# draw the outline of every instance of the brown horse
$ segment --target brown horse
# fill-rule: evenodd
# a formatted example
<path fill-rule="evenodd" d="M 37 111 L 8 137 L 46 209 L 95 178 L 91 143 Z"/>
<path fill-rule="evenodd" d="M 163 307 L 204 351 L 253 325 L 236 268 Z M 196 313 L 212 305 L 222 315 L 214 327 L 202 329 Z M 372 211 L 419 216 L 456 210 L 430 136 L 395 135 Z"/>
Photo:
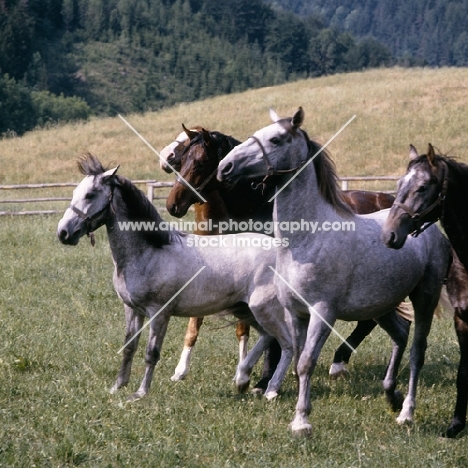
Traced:
<path fill-rule="evenodd" d="M 219 190 L 210 190 L 211 187 L 206 187 L 203 192 L 206 203 L 199 203 L 200 199 L 193 192 L 188 204 L 183 208 L 179 207 L 179 212 L 169 211 L 175 216 L 180 217 L 186 214 L 189 207 L 193 204 L 195 209 L 196 235 L 214 235 L 219 234 L 218 223 L 234 218 L 240 222 L 248 217 L 244 212 L 252 213 L 260 211 L 260 215 L 253 215 L 259 219 L 267 219 L 271 218 L 272 205 L 263 203 L 257 192 L 250 192 L 250 184 L 246 185 L 247 190 L 243 190 L 241 209 L 237 209 L 236 203 L 239 199 L 235 193 L 221 196 Z M 174 141 L 168 145 L 160 152 L 161 160 L 160 167 L 170 174 L 173 168 L 179 172 L 181 165 L 181 156 L 193 138 L 205 130 L 199 126 L 193 127 L 189 130 L 183 125 L 184 131 L 179 134 Z M 189 373 L 190 360 L 193 348 L 196 343 L 203 321 L 203 317 L 191 317 L 189 321 L 184 340 L 184 347 L 178 364 L 171 379 L 175 381 L 182 380 Z M 279 345 L 275 342 L 267 349 L 263 374 L 261 380 L 254 386 L 254 390 L 264 390 L 273 374 L 281 352 Z M 247 353 L 247 345 L 250 333 L 250 325 L 239 319 L 236 323 L 236 334 L 239 344 L 239 360 L 244 359 Z M 224 135 L 223 144 L 216 150 L 221 152 L 224 157 L 239 141 Z M 210 221 L 214 221 L 210 229 L 201 230 L 197 228 Z M 266 213 L 261 212 L 266 209 Z M 248 205 L 247 209 L 243 208 Z"/>
<path fill-rule="evenodd" d="M 433 223 L 439 219 L 451 243 L 453 250 L 453 261 L 447 280 L 447 290 L 450 301 L 455 309 L 454 324 L 460 348 L 460 359 L 457 378 L 457 398 L 452 420 L 445 434 L 448 437 L 454 437 L 465 428 L 468 399 L 468 219 L 466 215 L 466 206 L 468 202 L 468 165 L 457 162 L 453 159 L 436 154 L 432 145 L 429 144 L 427 154 L 419 155 L 414 147 L 410 145 L 410 160 L 406 175 L 399 180 L 396 199 L 383 230 L 382 237 L 387 246 L 398 249 L 404 245 L 408 234 L 418 235 Z"/>
<path fill-rule="evenodd" d="M 261 181 L 241 181 L 233 187 L 229 187 L 214 178 L 220 160 L 240 142 L 219 132 L 211 132 L 204 129 L 194 131 L 188 130 L 183 126 L 187 138 L 183 141 L 179 134 L 178 140 L 181 142 L 171 148 L 170 163 L 181 175 L 184 179 L 177 179 L 166 201 L 166 207 L 173 216 L 180 217 L 185 215 L 190 206 L 194 205 L 196 218 L 201 218 L 199 211 L 208 209 L 214 226 L 227 218 L 237 222 L 251 220 L 272 221 L 272 204 L 265 202 L 269 197 L 263 196 L 260 190 L 256 189 Z M 350 346 L 355 349 L 376 326 L 375 320 L 357 322 L 356 328 L 346 340 L 349 345 L 344 343 L 336 350 L 330 372 L 330 377 L 334 378 L 347 373 L 345 364 L 348 363 L 352 352 Z M 345 200 L 357 214 L 366 214 L 388 208 L 392 205 L 394 197 L 388 193 L 357 190 L 342 192 Z M 270 349 L 270 361 L 267 358 L 262 381 L 256 386 L 265 384 L 276 364 L 276 352 Z M 208 203 L 200 204 L 198 196 L 184 181 L 186 181 L 206 198 L 214 196 L 218 205 L 214 206 L 211 198 Z M 404 302 L 399 308 L 400 314 L 406 318 L 412 314 Z M 204 234 L 219 234 L 216 230 Z"/>

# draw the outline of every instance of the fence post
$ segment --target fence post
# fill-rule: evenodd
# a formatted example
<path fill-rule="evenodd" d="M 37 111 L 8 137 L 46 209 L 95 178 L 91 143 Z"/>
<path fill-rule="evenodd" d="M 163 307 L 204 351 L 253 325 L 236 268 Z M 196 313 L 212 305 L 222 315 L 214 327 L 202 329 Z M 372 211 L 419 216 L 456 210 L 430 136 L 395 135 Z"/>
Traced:
<path fill-rule="evenodd" d="M 342 180 L 341 182 L 342 190 L 348 190 L 348 181 L 346 180 Z"/>
<path fill-rule="evenodd" d="M 152 201 L 153 203 L 154 195 L 154 187 L 152 183 L 150 182 L 148 183 L 147 184 L 147 196 L 151 203 Z"/>

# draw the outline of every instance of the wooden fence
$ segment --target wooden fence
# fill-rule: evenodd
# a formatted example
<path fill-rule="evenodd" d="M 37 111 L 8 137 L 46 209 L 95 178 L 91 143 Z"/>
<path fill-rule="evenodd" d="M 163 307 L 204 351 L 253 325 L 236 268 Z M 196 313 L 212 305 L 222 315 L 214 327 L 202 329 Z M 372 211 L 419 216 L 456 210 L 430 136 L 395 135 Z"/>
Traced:
<path fill-rule="evenodd" d="M 395 182 L 400 177 L 394 176 L 370 176 L 366 177 L 353 176 L 340 178 L 341 185 L 343 190 L 347 190 L 358 183 L 360 189 L 365 189 L 362 185 L 374 184 L 371 190 L 380 190 L 391 193 L 395 193 L 394 189 L 390 190 L 386 187 L 380 189 L 375 187 L 375 184 L 384 183 L 388 186 L 391 182 L 395 187 Z M 173 186 L 173 182 L 164 182 L 153 180 L 136 180 L 132 182 L 138 185 L 143 185 L 146 189 L 147 196 L 151 200 L 164 200 L 167 196 L 167 189 Z M 0 194 L 18 190 L 32 190 L 51 189 L 71 187 L 76 187 L 78 183 L 45 183 L 42 184 L 0 185 Z M 36 204 L 50 202 L 68 202 L 72 199 L 69 197 L 36 197 L 14 198 L 0 198 L 0 206 L 6 204 L 18 205 L 27 204 Z M 52 209 L 48 210 L 23 210 L 19 211 L 11 210 L 0 211 L 0 216 L 11 215 L 39 215 L 63 213 L 64 210 Z"/>

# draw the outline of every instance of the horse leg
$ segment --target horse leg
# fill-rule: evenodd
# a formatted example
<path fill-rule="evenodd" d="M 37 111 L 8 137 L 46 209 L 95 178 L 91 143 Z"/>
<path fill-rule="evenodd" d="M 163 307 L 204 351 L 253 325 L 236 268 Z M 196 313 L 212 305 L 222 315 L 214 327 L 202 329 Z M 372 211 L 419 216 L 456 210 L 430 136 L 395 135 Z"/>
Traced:
<path fill-rule="evenodd" d="M 404 351 L 406 347 L 411 323 L 399 315 L 393 309 L 393 311 L 376 319 L 377 323 L 389 334 L 393 342 L 393 347 L 391 357 L 388 365 L 385 374 L 382 384 L 385 392 L 386 398 L 393 411 L 402 409 L 403 397 L 400 391 L 396 391 L 396 383 L 398 371 Z"/>
<path fill-rule="evenodd" d="M 410 378 L 408 388 L 408 393 L 403 403 L 401 412 L 396 420 L 398 424 L 402 424 L 406 422 L 412 422 L 416 403 L 417 384 L 420 372 L 424 364 L 427 345 L 427 338 L 431 328 L 433 316 L 440 294 L 440 287 L 437 293 L 428 294 L 423 292 L 419 294 L 411 293 L 410 298 L 414 306 L 415 314 L 415 328 L 413 342 L 410 353 Z"/>
<path fill-rule="evenodd" d="M 250 333 L 250 327 L 246 321 L 239 320 L 236 325 L 236 336 L 238 340 L 239 346 L 239 363 L 247 356 L 248 350 L 248 341 Z"/>
<path fill-rule="evenodd" d="M 460 350 L 460 359 L 458 369 L 456 387 L 457 385 L 457 395 L 454 413 L 451 423 L 445 434 L 446 437 L 453 438 L 465 428 L 466 424 L 466 418 L 468 399 L 468 325 L 467 321 L 468 317 L 468 311 L 465 308 L 463 316 L 457 309 L 454 317 L 455 329 L 457 334 Z"/>
<path fill-rule="evenodd" d="M 466 425 L 466 419 L 468 395 L 468 287 L 468 273 L 463 266 L 456 255 L 454 255 L 453 262 L 449 272 L 447 283 L 447 291 L 451 303 L 455 310 L 454 323 L 460 349 L 460 358 L 457 376 L 457 393 L 455 409 L 452 420 L 445 434 L 446 437 L 454 437 L 464 429 Z"/>
<path fill-rule="evenodd" d="M 124 343 L 128 343 L 123 352 L 123 358 L 116 382 L 110 390 L 112 394 L 116 393 L 118 389 L 128 384 L 130 377 L 133 357 L 138 346 L 138 342 L 140 337 L 139 333 L 134 339 L 132 339 L 141 328 L 144 320 L 144 316 L 139 314 L 129 307 L 124 305 L 126 321 L 126 331 Z"/>
<path fill-rule="evenodd" d="M 251 392 L 258 393 L 262 393 L 262 394 L 266 391 L 269 381 L 273 378 L 274 373 L 278 366 L 281 358 L 281 347 L 277 340 L 273 339 L 265 351 L 264 356 L 264 362 L 262 376 L 260 380 L 256 383 Z"/>
<path fill-rule="evenodd" d="M 266 334 L 261 330 L 259 330 L 260 336 L 258 340 L 246 357 L 239 363 L 234 380 L 239 392 L 244 393 L 248 389 L 250 382 L 250 376 L 254 366 L 258 361 L 265 350 L 273 339 L 274 338 Z"/>
<path fill-rule="evenodd" d="M 333 326 L 335 321 L 328 321 L 328 325 L 315 314 L 320 313 L 317 306 L 313 308 L 309 308 L 311 316 L 307 332 L 307 338 L 297 366 L 297 372 L 299 384 L 299 393 L 296 408 L 295 416 L 290 425 L 293 434 L 297 436 L 310 436 L 312 433 L 312 425 L 308 422 L 308 417 L 311 411 L 310 388 L 310 380 L 322 348 L 331 331 L 331 327 Z M 325 315 L 321 314 L 322 318 Z"/>
<path fill-rule="evenodd" d="M 334 355 L 333 362 L 329 371 L 329 375 L 331 379 L 335 379 L 346 376 L 348 372 L 346 365 L 349 361 L 351 354 L 371 332 L 375 328 L 377 324 L 374 320 L 365 320 L 361 321 L 358 321 L 356 327 L 346 340 L 337 349 Z"/>
<path fill-rule="evenodd" d="M 203 322 L 204 318 L 202 317 L 191 317 L 189 320 L 184 340 L 184 347 L 182 352 L 180 358 L 179 362 L 175 369 L 174 374 L 171 378 L 172 381 L 179 381 L 185 378 L 189 371 L 190 361 L 192 352 L 198 337 L 199 331 Z"/>
<path fill-rule="evenodd" d="M 252 311 L 257 321 L 266 332 L 271 336 L 275 338 L 275 341 L 280 348 L 280 359 L 268 383 L 265 393 L 265 397 L 269 400 L 275 399 L 278 394 L 281 384 L 284 379 L 294 354 L 292 340 L 289 327 L 284 318 L 282 306 L 276 306 L 277 313 L 274 313 L 275 309 L 272 309 L 272 302 L 262 308 L 252 308 Z M 270 349 L 272 348 L 270 343 Z"/>
<path fill-rule="evenodd" d="M 146 365 L 145 372 L 143 379 L 138 390 L 126 400 L 130 402 L 140 399 L 146 395 L 149 391 L 155 367 L 160 358 L 160 354 L 170 317 L 170 314 L 159 314 L 151 322 L 148 343 L 146 350 L 145 361 Z M 149 317 L 154 317 L 152 313 Z"/>

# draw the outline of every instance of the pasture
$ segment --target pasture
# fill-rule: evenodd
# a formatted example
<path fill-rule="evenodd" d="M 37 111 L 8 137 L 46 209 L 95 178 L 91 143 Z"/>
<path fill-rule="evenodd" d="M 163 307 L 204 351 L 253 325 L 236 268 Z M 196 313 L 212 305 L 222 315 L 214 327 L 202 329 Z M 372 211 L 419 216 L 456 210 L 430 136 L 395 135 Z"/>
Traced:
<path fill-rule="evenodd" d="M 172 318 L 149 397 L 129 405 L 125 398 L 138 387 L 144 369 L 143 346 L 137 351 L 130 385 L 114 396 L 107 391 L 114 382 L 122 357 L 116 353 L 123 343 L 124 327 L 123 307 L 113 290 L 111 278 L 113 268 L 105 233 L 98 230 L 95 249 L 85 239 L 75 248 L 61 246 L 54 236 L 58 217 L 38 217 L 25 219 L 1 218 L 0 240 L 2 264 L 0 280 L 1 323 L 0 386 L 0 465 L 24 467 L 93 466 L 191 467 L 252 466 L 290 467 L 322 466 L 337 467 L 366 466 L 465 467 L 468 459 L 465 437 L 448 441 L 437 437 L 445 429 L 452 412 L 455 395 L 454 388 L 458 351 L 451 320 L 435 320 L 423 371 L 414 426 L 399 427 L 387 407 L 380 384 L 390 350 L 389 339 L 378 329 L 363 344 L 352 359 L 350 380 L 328 380 L 328 367 L 338 340 L 334 335 L 326 344 L 313 380 L 313 410 L 311 420 L 316 432 L 311 440 L 294 440 L 287 427 L 293 414 L 296 397 L 295 378 L 289 372 L 278 400 L 269 402 L 250 394 L 238 395 L 232 381 L 237 361 L 237 346 L 233 326 L 213 318 L 207 320 L 195 352 L 191 373 L 184 382 L 174 383 L 170 379 L 181 349 L 186 321 Z M 408 376 L 407 353 L 401 372 L 404 383 Z M 349 324 L 339 323 L 339 332 L 349 332 Z"/>
<path fill-rule="evenodd" d="M 129 405 L 125 398 L 138 388 L 144 369 L 143 356 L 147 333 L 143 334 L 129 386 L 113 396 L 108 391 L 115 380 L 122 356 L 116 353 L 123 344 L 124 328 L 123 306 L 113 290 L 110 251 L 104 229 L 96 232 L 96 245 L 93 249 L 85 237 L 76 248 L 61 246 L 54 235 L 60 215 L 28 218 L 0 217 L 0 466 L 17 467 L 118 467 L 122 466 L 161 467 L 231 467 L 254 466 L 279 467 L 464 467 L 468 465 L 466 430 L 454 441 L 439 438 L 452 416 L 459 349 L 450 319 L 435 320 L 419 387 L 415 424 L 398 426 L 384 399 L 381 384 L 391 347 L 389 339 L 379 328 L 359 348 L 350 365 L 350 379 L 330 382 L 327 370 L 339 340 L 333 334 L 325 345 L 312 381 L 314 436 L 308 440 L 293 439 L 288 428 L 296 401 L 295 377 L 289 372 L 279 397 L 272 403 L 250 394 L 238 395 L 232 382 L 237 362 L 237 345 L 232 324 L 212 317 L 206 321 L 194 354 L 191 372 L 185 381 L 176 383 L 169 381 L 181 350 L 186 321 L 172 318 L 149 396 Z M 467 89 L 468 69 L 415 70 L 394 69 L 321 78 L 184 105 L 155 114 L 127 118 L 158 150 L 173 139 L 183 121 L 187 125 L 200 123 L 242 139 L 268 122 L 267 107 L 271 106 L 284 116 L 302 105 L 306 111 L 305 130 L 325 143 L 354 113 L 358 119 L 329 147 L 341 175 L 397 175 L 404 172 L 409 142 L 424 150 L 429 141 L 443 151 L 467 161 L 466 139 L 468 123 Z M 74 162 L 85 149 L 93 152 L 105 162 L 122 164 L 122 174 L 134 178 L 169 179 L 158 169 L 155 155 L 116 118 L 34 132 L 21 138 L 0 141 L 1 184 L 80 181 Z M 402 383 L 408 378 L 408 351 L 400 371 Z M 339 332 L 346 335 L 352 324 L 338 323 Z M 70 187 L 62 192 L 72 195 Z M 257 367 L 253 380 L 260 375 Z"/>

